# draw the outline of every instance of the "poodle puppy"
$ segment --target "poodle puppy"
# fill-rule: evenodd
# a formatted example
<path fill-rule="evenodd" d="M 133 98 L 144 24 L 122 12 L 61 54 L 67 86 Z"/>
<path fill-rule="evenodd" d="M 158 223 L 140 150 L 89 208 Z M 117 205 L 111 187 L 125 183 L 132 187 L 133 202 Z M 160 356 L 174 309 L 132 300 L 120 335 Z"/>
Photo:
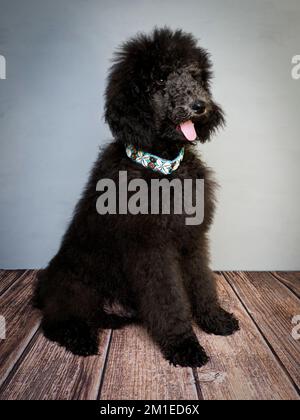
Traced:
<path fill-rule="evenodd" d="M 211 77 L 211 64 L 208 53 L 198 46 L 193 36 L 180 30 L 175 31 L 165 28 L 154 30 L 150 35 L 140 34 L 126 42 L 117 53 L 109 75 L 106 96 L 105 116 L 115 140 L 100 152 L 83 194 L 75 210 L 73 218 L 64 236 L 58 253 L 39 275 L 34 294 L 35 306 L 42 310 L 44 335 L 75 354 L 85 356 L 97 354 L 100 328 L 118 328 L 137 321 L 144 326 L 159 346 L 166 359 L 175 366 L 200 367 L 207 363 L 208 357 L 198 341 L 192 325 L 193 321 L 208 334 L 229 335 L 240 329 L 236 318 L 221 308 L 217 296 L 214 276 L 209 267 L 209 246 L 207 234 L 213 219 L 215 204 L 215 183 L 211 172 L 196 154 L 194 145 L 206 142 L 224 122 L 223 112 L 212 98 L 210 83 Z M 135 215 L 120 211 L 100 215 L 96 210 L 99 193 L 97 186 L 99 180 L 110 179 L 119 188 L 120 171 L 127 174 L 128 182 L 136 179 L 145 181 L 149 187 L 153 180 L 205 180 L 204 219 L 202 224 L 188 226 L 185 222 L 186 214 L 179 214 L 171 210 L 170 214 L 148 214 L 141 212 Z M 164 172 L 158 165 L 168 168 Z M 128 192 L 128 201 L 132 193 Z"/>

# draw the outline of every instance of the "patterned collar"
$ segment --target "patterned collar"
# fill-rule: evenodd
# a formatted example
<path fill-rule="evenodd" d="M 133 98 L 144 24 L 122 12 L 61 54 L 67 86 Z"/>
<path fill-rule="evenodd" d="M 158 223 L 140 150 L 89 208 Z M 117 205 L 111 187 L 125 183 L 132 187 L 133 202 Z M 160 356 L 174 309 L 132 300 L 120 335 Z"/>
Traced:
<path fill-rule="evenodd" d="M 156 172 L 159 172 L 165 175 L 169 175 L 178 169 L 184 157 L 184 146 L 180 151 L 179 155 L 173 160 L 167 160 L 146 152 L 140 151 L 142 150 L 137 150 L 135 146 L 130 145 L 126 147 L 126 153 L 128 157 L 137 163 Z"/>

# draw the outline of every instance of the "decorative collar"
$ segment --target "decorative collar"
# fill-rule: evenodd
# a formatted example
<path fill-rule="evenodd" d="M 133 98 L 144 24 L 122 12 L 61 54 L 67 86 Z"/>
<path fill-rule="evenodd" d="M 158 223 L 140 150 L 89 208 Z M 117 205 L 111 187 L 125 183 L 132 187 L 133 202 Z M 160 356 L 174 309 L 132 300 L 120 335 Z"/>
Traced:
<path fill-rule="evenodd" d="M 184 157 L 184 146 L 180 151 L 179 155 L 173 160 L 169 160 L 163 159 L 155 155 L 139 150 L 137 150 L 135 146 L 129 145 L 126 148 L 126 153 L 128 157 L 137 163 L 143 166 L 156 172 L 159 172 L 165 175 L 169 175 L 178 169 Z"/>

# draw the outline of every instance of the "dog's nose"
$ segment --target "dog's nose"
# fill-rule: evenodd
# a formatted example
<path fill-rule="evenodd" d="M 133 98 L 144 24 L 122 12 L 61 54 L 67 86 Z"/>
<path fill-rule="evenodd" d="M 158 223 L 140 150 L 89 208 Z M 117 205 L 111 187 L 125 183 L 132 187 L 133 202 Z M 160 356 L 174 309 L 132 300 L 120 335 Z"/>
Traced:
<path fill-rule="evenodd" d="M 206 108 L 206 104 L 205 102 L 201 100 L 198 100 L 194 102 L 192 106 L 192 110 L 198 113 L 199 114 L 203 114 L 205 112 Z"/>

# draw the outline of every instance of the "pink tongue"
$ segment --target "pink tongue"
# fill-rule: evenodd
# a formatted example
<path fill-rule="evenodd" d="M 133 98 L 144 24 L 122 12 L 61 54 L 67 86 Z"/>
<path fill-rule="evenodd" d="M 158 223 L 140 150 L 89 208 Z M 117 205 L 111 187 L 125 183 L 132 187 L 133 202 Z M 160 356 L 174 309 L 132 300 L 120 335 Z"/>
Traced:
<path fill-rule="evenodd" d="M 187 121 L 187 122 L 180 124 L 180 128 L 187 140 L 191 141 L 195 141 L 197 138 L 197 134 L 195 130 L 194 123 L 191 121 Z"/>

